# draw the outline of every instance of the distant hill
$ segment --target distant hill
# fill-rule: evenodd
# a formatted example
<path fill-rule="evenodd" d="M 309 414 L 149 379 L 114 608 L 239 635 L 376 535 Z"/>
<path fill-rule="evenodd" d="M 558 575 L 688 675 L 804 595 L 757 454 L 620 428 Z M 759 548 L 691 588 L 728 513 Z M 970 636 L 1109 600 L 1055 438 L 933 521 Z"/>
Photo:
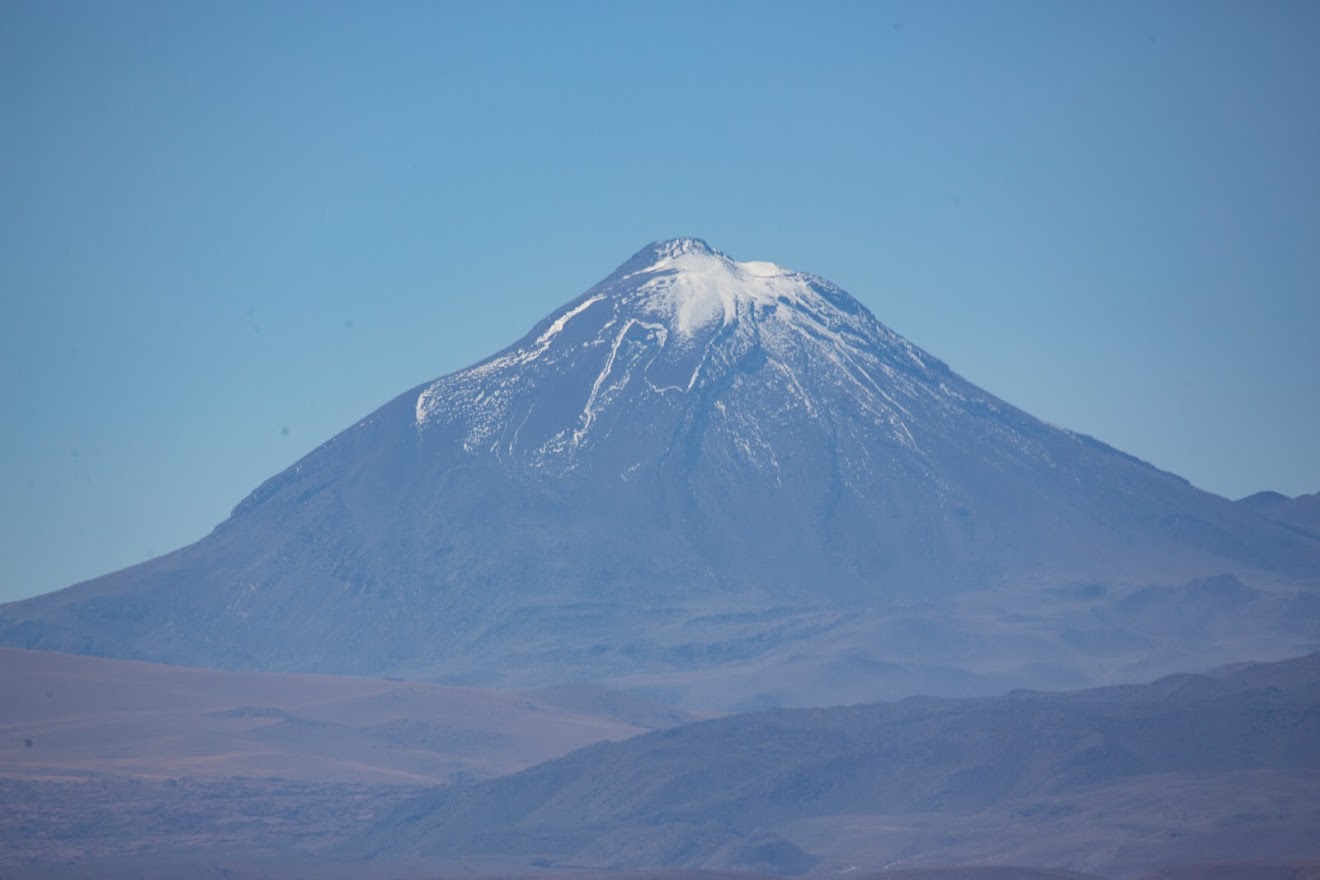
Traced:
<path fill-rule="evenodd" d="M 1266 519 L 1286 526 L 1306 536 L 1320 539 L 1320 493 L 1289 498 L 1279 493 L 1271 492 L 1263 492 L 1249 496 L 1238 501 L 1237 505 L 1251 510 Z"/>

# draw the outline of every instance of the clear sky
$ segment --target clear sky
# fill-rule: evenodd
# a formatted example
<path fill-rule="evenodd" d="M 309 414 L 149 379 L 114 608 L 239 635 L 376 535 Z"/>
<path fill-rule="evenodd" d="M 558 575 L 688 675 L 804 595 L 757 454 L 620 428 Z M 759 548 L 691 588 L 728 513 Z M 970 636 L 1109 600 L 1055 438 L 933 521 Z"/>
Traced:
<path fill-rule="evenodd" d="M 824 275 L 856 295 L 884 322 L 983 387 L 1050 422 L 1083 431 L 1230 498 L 1269 488 L 1293 495 L 1320 489 L 1320 3 L 1248 2 L 585 3 L 79 2 L 7 0 L 0 4 L 0 355 L 4 431 L 0 438 L 0 600 L 43 592 L 160 554 L 205 535 L 253 487 L 396 394 L 501 349 L 651 240 L 695 234 L 738 259 L 761 259 Z"/>

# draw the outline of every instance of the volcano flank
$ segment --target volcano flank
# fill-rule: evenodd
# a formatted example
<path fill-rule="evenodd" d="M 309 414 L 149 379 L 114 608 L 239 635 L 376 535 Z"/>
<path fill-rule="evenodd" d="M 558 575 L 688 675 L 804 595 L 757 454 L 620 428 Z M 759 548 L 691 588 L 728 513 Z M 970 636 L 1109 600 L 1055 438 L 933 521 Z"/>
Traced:
<path fill-rule="evenodd" d="M 590 679 L 680 702 L 721 707 L 881 698 L 918 690 L 956 695 L 1020 686 L 1079 685 L 1145 677 L 1187 666 L 1301 653 L 1320 641 L 1320 540 L 1187 483 L 1094 439 L 1046 424 L 985 392 L 883 325 L 853 297 L 822 278 L 763 262 L 739 262 L 691 238 L 651 244 L 501 353 L 399 396 L 257 488 L 206 539 L 156 560 L 0 609 L 0 643 L 225 668 L 405 675 L 456 683 L 525 686 Z"/>

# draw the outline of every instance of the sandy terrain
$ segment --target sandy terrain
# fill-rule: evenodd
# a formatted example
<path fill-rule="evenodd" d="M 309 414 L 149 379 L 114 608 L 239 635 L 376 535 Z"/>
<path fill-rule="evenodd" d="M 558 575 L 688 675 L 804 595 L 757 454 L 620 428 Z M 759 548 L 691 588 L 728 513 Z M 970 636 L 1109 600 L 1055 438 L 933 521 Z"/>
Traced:
<path fill-rule="evenodd" d="M 90 776 L 217 779 L 239 776 L 322 782 L 429 784 L 502 775 L 600 740 L 618 740 L 689 717 L 654 705 L 587 687 L 525 692 L 482 690 L 367 678 L 220 671 L 0 648 L 0 777 L 23 779 L 78 779 Z"/>

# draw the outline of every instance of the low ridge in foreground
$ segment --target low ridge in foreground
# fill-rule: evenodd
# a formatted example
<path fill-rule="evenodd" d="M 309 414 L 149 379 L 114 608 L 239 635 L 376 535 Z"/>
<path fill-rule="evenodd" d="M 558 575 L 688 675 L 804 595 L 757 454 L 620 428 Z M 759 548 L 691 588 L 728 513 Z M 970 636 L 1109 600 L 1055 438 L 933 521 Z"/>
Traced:
<path fill-rule="evenodd" d="M 440 789 L 415 797 L 373 823 L 355 844 L 357 854 L 378 859 L 413 857 L 471 865 L 488 856 L 519 857 L 547 864 L 624 868 L 657 866 L 829 874 L 888 865 L 1017 864 L 1126 876 L 1178 861 L 1320 858 L 1320 653 L 1208 675 L 1173 675 L 1150 684 L 1061 693 L 1022 692 L 975 700 L 912 699 L 876 705 L 752 713 L 707 721 L 598 745 L 491 782 Z"/>
<path fill-rule="evenodd" d="M 153 773 L 148 753 L 109 772 L 77 776 L 71 766 L 16 776 L 0 771 L 0 875 L 19 878 L 227 876 L 237 878 L 297 876 L 401 878 L 495 875 L 683 877 L 715 879 L 729 871 L 835 877 L 905 869 L 896 876 L 980 880 L 1059 877 L 1069 871 L 1122 880 L 1155 872 L 1166 878 L 1300 878 L 1320 861 L 1320 653 L 1299 659 L 1161 679 L 1151 684 L 1065 693 L 1016 692 L 993 698 L 950 700 L 918 698 L 876 705 L 760 712 L 702 721 L 586 748 L 494 780 L 442 787 L 247 776 L 176 777 Z M 317 681 L 302 706 L 287 705 L 288 676 L 264 678 L 265 700 L 305 719 L 303 753 L 323 748 L 328 734 L 347 742 L 341 758 L 362 757 L 361 734 L 377 734 L 375 751 L 390 750 L 378 735 L 388 725 L 393 683 Z M 161 703 L 195 707 L 198 696 L 157 692 L 135 709 L 122 689 L 101 708 L 104 735 L 162 718 Z M 367 757 L 377 765 L 432 767 L 445 763 L 450 740 L 393 728 L 408 754 Z M 249 729 L 247 741 L 270 746 L 254 729 L 287 736 L 284 718 L 222 713 L 224 722 Z M 503 695 L 473 695 L 513 719 L 526 710 Z M 35 733 L 34 753 L 78 727 Z M 1027 868 L 938 869 L 949 864 L 1032 866 Z M 363 730 L 347 719 L 316 725 L 353 707 Z M 490 726 L 491 748 L 500 753 L 500 730 Z M 31 655 L 33 665 L 59 655 Z M 160 770 L 177 758 L 165 750 Z"/>

